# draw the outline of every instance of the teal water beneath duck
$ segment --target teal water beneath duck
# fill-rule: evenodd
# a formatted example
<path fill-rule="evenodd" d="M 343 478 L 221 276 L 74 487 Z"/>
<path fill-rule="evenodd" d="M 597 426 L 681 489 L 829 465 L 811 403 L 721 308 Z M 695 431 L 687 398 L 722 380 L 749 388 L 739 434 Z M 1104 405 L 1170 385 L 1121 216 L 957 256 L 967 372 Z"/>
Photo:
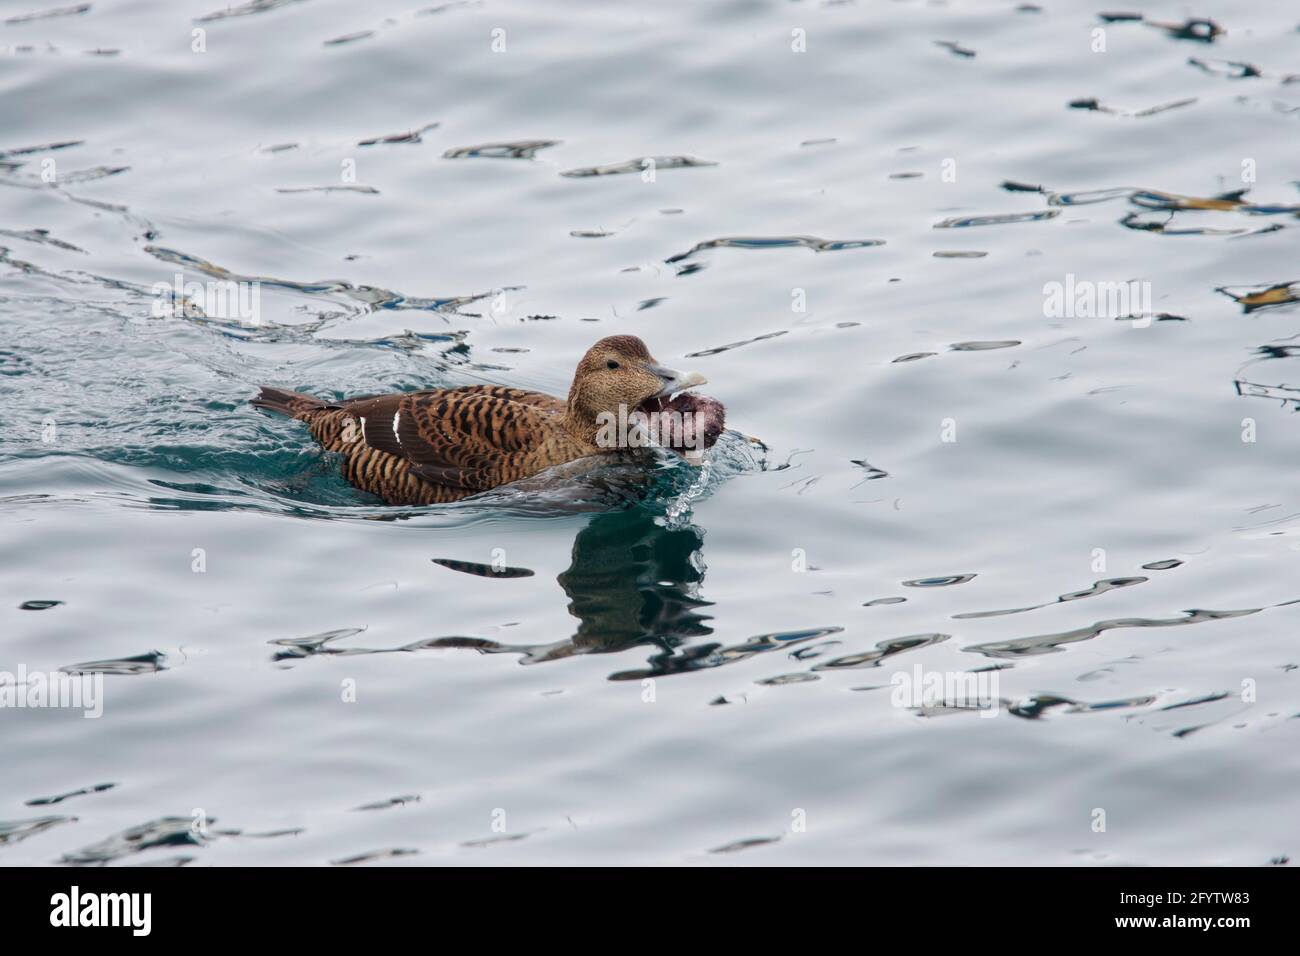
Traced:
<path fill-rule="evenodd" d="M 1270 865 L 1299 852 L 1300 559 L 1299 249 L 1300 33 L 1294 11 L 1269 0 L 1207 0 L 1195 10 L 1152 2 L 1141 19 L 1103 19 L 1087 6 L 1060 2 L 609 4 L 249 2 L 25 3 L 0 26 L 0 672 L 102 675 L 103 717 L 68 708 L 1 708 L 0 864 L 992 863 Z M 350 487 L 298 424 L 247 407 L 262 383 L 336 396 L 488 382 L 564 393 L 577 357 L 601 335 L 638 334 L 661 362 L 705 373 L 731 429 L 705 462 L 565 475 L 439 508 L 390 509 Z"/>

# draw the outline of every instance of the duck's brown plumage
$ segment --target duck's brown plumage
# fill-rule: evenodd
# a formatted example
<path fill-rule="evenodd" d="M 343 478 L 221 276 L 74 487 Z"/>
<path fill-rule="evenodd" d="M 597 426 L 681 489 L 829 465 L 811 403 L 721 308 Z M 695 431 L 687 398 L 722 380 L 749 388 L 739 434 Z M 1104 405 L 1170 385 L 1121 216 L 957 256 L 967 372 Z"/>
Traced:
<path fill-rule="evenodd" d="M 644 407 L 681 406 L 676 410 L 693 412 L 698 422 L 698 441 L 708 448 L 722 430 L 724 410 L 714 399 L 683 395 L 670 401 L 659 397 L 674 386 L 699 380 L 657 365 L 639 337 L 621 335 L 602 339 L 589 350 L 578 365 L 567 401 L 547 394 L 500 386 L 475 386 L 361 397 L 332 403 L 285 389 L 266 387 L 250 403 L 304 421 L 321 446 L 344 455 L 344 476 L 354 485 L 393 504 L 420 505 L 452 501 L 533 475 L 554 465 L 620 449 L 598 443 L 599 415 Z"/>

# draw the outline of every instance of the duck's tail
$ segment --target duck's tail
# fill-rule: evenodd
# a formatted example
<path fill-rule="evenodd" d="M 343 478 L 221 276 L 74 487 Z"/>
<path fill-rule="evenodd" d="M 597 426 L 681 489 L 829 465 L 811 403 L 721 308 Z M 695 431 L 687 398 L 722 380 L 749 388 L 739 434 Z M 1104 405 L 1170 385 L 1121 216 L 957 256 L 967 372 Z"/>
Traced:
<path fill-rule="evenodd" d="M 275 387 L 262 386 L 259 395 L 249 400 L 251 405 L 294 418 L 298 418 L 309 412 L 320 410 L 328 404 L 324 401 L 305 394 Z"/>

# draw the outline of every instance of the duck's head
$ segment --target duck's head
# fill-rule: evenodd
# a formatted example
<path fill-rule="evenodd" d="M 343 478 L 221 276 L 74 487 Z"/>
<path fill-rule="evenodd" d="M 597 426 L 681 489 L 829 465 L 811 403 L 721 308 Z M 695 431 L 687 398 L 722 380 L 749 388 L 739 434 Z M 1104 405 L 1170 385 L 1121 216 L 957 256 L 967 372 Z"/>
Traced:
<path fill-rule="evenodd" d="M 693 411 L 697 406 L 696 396 L 682 395 L 683 390 L 707 382 L 700 373 L 679 371 L 660 364 L 651 355 L 642 339 L 629 335 L 617 335 L 601 339 L 590 348 L 578 364 L 568 398 L 567 425 L 591 442 L 603 423 L 626 421 L 636 412 L 644 414 Z M 692 442 L 688 436 L 687 443 L 708 447 L 721 431 L 721 404 L 710 399 L 709 427 L 700 426 L 700 442 Z M 665 446 L 676 447 L 676 441 L 662 441 Z"/>

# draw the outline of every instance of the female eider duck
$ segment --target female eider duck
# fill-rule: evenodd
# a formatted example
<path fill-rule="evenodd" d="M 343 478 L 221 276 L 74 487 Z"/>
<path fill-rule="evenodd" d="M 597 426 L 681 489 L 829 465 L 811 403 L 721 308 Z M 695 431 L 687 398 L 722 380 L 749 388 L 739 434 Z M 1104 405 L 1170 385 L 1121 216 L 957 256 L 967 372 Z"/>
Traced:
<path fill-rule="evenodd" d="M 472 386 L 360 397 L 331 402 L 280 388 L 264 387 L 251 404 L 304 421 L 319 444 L 344 456 L 343 474 L 352 484 L 392 505 L 422 505 L 453 501 L 537 474 L 549 467 L 646 443 L 647 431 L 656 434 L 658 443 L 693 458 L 715 442 L 724 428 L 725 409 L 717 400 L 681 391 L 706 381 L 701 375 L 669 369 L 655 362 L 642 340 L 629 334 L 606 337 L 591 347 L 578 364 L 567 400 L 542 393 L 501 386 Z"/>

